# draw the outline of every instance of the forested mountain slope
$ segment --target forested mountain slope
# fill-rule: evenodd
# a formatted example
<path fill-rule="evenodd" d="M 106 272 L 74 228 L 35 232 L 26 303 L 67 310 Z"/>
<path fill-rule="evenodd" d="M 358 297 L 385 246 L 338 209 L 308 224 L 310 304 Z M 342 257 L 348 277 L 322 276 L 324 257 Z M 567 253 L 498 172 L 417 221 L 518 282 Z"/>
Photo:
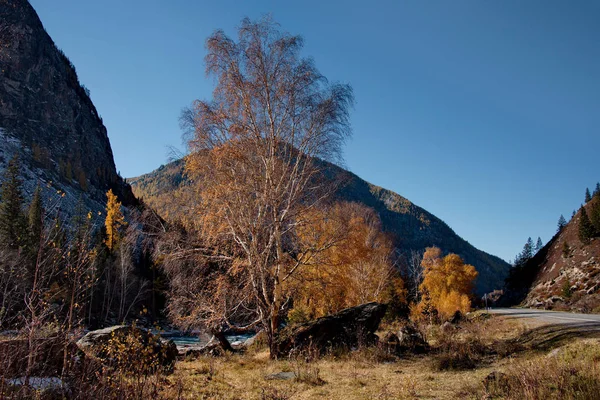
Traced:
<path fill-rule="evenodd" d="M 475 266 L 479 272 L 477 283 L 477 293 L 482 294 L 502 287 L 510 265 L 497 257 L 477 249 L 460 237 L 443 221 L 405 198 L 393 192 L 368 183 L 352 173 L 327 162 L 327 167 L 333 175 L 340 177 L 344 183 L 335 195 L 341 200 L 362 203 L 376 210 L 382 221 L 384 230 L 393 236 L 395 246 L 402 251 L 421 250 L 429 246 L 438 246 L 445 252 L 457 253 L 467 262 Z M 185 207 L 189 201 L 189 182 L 185 176 L 183 160 L 177 160 L 139 177 L 128 179 L 136 196 L 142 199 L 168 221 L 174 219 L 186 212 Z M 187 198 L 188 201 L 178 201 L 179 198 Z"/>

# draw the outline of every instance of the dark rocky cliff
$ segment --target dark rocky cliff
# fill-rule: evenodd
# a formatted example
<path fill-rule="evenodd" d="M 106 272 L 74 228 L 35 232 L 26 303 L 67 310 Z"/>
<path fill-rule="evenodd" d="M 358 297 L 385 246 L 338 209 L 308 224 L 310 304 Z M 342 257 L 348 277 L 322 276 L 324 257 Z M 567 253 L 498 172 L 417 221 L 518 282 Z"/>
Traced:
<path fill-rule="evenodd" d="M 8 160 L 17 152 L 23 166 L 26 193 L 30 193 L 38 182 L 48 191 L 65 193 L 65 210 L 71 208 L 81 193 L 90 208 L 99 208 L 105 201 L 105 192 L 111 188 L 125 204 L 133 204 L 135 200 L 130 188 L 117 173 L 106 129 L 98 112 L 90 99 L 88 90 L 80 83 L 74 66 L 48 35 L 35 11 L 27 0 L 0 0 L 0 169 L 4 168 Z"/>

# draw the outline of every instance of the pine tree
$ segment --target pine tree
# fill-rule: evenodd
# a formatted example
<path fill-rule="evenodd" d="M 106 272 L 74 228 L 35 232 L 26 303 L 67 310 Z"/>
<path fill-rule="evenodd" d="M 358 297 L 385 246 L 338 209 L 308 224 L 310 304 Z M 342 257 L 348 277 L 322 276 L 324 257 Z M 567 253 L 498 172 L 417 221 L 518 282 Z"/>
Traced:
<path fill-rule="evenodd" d="M 105 243 L 109 250 L 112 251 L 120 241 L 120 230 L 122 226 L 126 225 L 126 223 L 120 209 L 121 203 L 110 189 L 107 193 L 106 220 L 105 218 L 106 238 Z"/>
<path fill-rule="evenodd" d="M 595 197 L 600 195 L 600 183 L 599 181 L 596 185 L 595 189 L 593 193 L 594 198 Z"/>
<path fill-rule="evenodd" d="M 594 236 L 600 236 L 600 198 L 596 199 L 595 199 L 591 206 L 590 213 L 590 220 L 593 226 L 594 230 Z"/>
<path fill-rule="evenodd" d="M 585 203 L 587 203 L 592 200 L 591 199 L 592 197 L 590 193 L 589 188 L 586 188 L 585 197 Z"/>
<path fill-rule="evenodd" d="M 54 218 L 52 224 L 49 235 L 50 245 L 56 249 L 60 249 L 64 247 L 67 241 L 67 236 L 64 225 L 63 220 L 60 214 L 60 209 L 58 209 Z"/>
<path fill-rule="evenodd" d="M 567 241 L 563 242 L 562 253 L 563 258 L 569 258 L 571 253 L 571 250 L 569 245 Z"/>
<path fill-rule="evenodd" d="M 565 227 L 567 223 L 563 215 L 561 213 L 560 219 L 559 217 L 558 223 L 557 232 L 559 232 Z"/>
<path fill-rule="evenodd" d="M 26 223 L 23 208 L 22 182 L 19 176 L 20 164 L 16 154 L 9 162 L 6 170 L 4 174 L 4 179 L 0 193 L 1 198 L 0 209 L 0 240 L 2 244 L 10 248 L 17 249 L 25 243 L 26 237 Z"/>
<path fill-rule="evenodd" d="M 514 262 L 514 266 L 522 266 L 526 264 L 533 256 L 534 247 L 532 238 L 530 237 L 529 237 L 524 246 L 522 251 L 517 255 Z"/>
<path fill-rule="evenodd" d="M 29 242 L 31 249 L 36 249 L 39 245 L 41 238 L 43 227 L 43 206 L 41 194 L 41 189 L 38 184 L 35 191 L 31 202 L 29 206 L 28 213 L 28 222 L 29 238 Z"/>
<path fill-rule="evenodd" d="M 527 259 L 528 260 L 532 258 L 533 256 L 534 246 L 533 241 L 531 237 L 529 237 L 523 249 L 523 258 Z"/>
<path fill-rule="evenodd" d="M 537 242 L 535 247 L 535 251 L 536 253 L 540 251 L 543 247 L 543 243 L 540 237 L 538 237 Z"/>
<path fill-rule="evenodd" d="M 594 228 L 590 221 L 586 211 L 584 207 L 581 207 L 580 212 L 581 214 L 579 224 L 579 228 L 578 232 L 580 241 L 585 244 L 588 244 L 593 236 L 594 232 Z"/>
<path fill-rule="evenodd" d="M 85 209 L 85 204 L 82 195 L 80 195 L 78 202 L 75 208 L 72 220 L 72 226 L 74 230 L 74 235 L 77 242 L 81 241 L 90 228 L 90 223 L 91 215 Z"/>

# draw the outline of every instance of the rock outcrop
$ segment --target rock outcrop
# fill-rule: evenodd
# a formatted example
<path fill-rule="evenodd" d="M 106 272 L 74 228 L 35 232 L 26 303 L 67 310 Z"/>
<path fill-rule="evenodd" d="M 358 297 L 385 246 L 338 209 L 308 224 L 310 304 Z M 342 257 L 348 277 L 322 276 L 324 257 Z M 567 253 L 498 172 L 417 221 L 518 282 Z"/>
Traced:
<path fill-rule="evenodd" d="M 508 281 L 507 287 L 504 294 L 500 300 L 501 305 L 521 304 L 527 307 L 531 307 L 562 310 L 571 310 L 581 312 L 600 312 L 600 237 L 595 237 L 584 243 L 579 236 L 579 227 L 581 219 L 580 209 L 565 226 L 532 258 L 524 266 L 515 268 Z M 589 216 L 594 206 L 600 206 L 600 195 L 596 195 L 584 206 Z"/>
<path fill-rule="evenodd" d="M 384 315 L 387 307 L 383 304 L 373 302 L 343 310 L 335 314 L 323 317 L 313 321 L 284 329 L 277 344 L 278 356 L 284 356 L 305 351 L 316 351 L 321 355 L 334 348 L 343 348 L 352 349 L 362 345 L 369 345 L 374 343 L 378 340 L 375 334 Z"/>
<path fill-rule="evenodd" d="M 177 347 L 172 340 L 164 340 L 146 330 L 130 326 L 115 326 L 89 332 L 77 342 L 77 346 L 89 357 L 107 365 L 122 368 L 134 368 L 138 372 L 142 370 L 153 370 L 160 369 L 166 372 L 172 372 L 178 353 Z"/>
<path fill-rule="evenodd" d="M 74 66 L 63 52 L 59 50 L 45 30 L 35 11 L 27 0 L 0 0 L 0 171 L 4 169 L 9 159 L 17 153 L 21 161 L 25 194 L 30 195 L 39 183 L 48 195 L 59 193 L 62 198 L 61 210 L 68 212 L 73 209 L 81 194 L 87 206 L 92 210 L 101 209 L 106 199 L 105 192 L 111 188 L 126 205 L 135 202 L 131 189 L 118 175 L 106 129 L 99 114 L 90 98 L 89 91 L 80 83 Z"/>

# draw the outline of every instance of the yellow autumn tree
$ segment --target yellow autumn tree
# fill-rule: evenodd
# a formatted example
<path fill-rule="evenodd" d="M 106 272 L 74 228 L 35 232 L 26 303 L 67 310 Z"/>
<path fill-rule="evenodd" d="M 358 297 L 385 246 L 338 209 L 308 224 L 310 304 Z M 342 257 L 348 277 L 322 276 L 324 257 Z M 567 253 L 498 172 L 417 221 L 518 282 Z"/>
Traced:
<path fill-rule="evenodd" d="M 106 238 L 105 243 L 109 250 L 113 250 L 119 242 L 121 237 L 120 234 L 120 228 L 127 224 L 121 211 L 121 201 L 120 203 L 111 188 L 107 193 L 106 219 L 105 220 Z"/>
<path fill-rule="evenodd" d="M 329 208 L 313 211 L 305 224 L 298 228 L 298 238 L 304 243 L 301 247 L 315 252 L 313 256 L 305 254 L 305 258 L 311 259 L 310 263 L 290 281 L 287 290 L 293 301 L 294 306 L 289 315 L 291 320 L 301 321 L 315 318 L 336 312 L 342 309 L 373 301 L 384 302 L 396 301 L 405 302 L 404 284 L 392 265 L 391 258 L 393 247 L 390 238 L 382 231 L 379 218 L 372 209 L 356 203 L 339 203 Z"/>
<path fill-rule="evenodd" d="M 412 317 L 418 319 L 436 314 L 443 319 L 449 318 L 457 311 L 464 313 L 469 311 L 471 306 L 470 297 L 472 293 L 475 280 L 478 274 L 472 265 L 465 264 L 460 256 L 453 254 L 442 257 L 440 248 L 435 247 L 428 247 L 424 254 L 422 264 L 424 271 L 424 279 L 420 287 L 422 294 L 421 301 L 411 308 Z"/>

